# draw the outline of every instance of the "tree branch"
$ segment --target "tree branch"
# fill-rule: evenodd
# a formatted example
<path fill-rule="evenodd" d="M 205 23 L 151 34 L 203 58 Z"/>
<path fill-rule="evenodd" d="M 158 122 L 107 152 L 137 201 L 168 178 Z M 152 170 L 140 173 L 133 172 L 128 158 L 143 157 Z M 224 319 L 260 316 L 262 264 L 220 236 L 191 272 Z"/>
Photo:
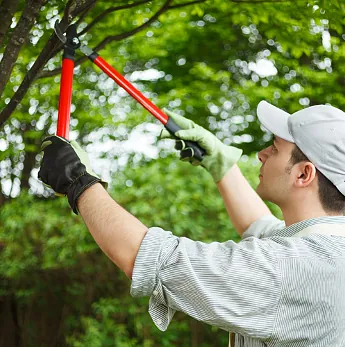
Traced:
<path fill-rule="evenodd" d="M 98 0 L 74 0 L 74 5 L 70 12 L 71 19 L 74 18 L 85 11 L 86 11 L 92 7 L 96 2 Z"/>
<path fill-rule="evenodd" d="M 47 1 L 45 0 L 28 0 L 21 17 L 19 21 L 12 34 L 4 53 L 3 58 L 0 64 L 0 96 L 1 96 L 8 81 L 10 77 L 13 68 L 18 57 L 20 51 L 22 47 L 26 41 L 30 30 L 39 14 L 40 9 L 42 5 Z"/>
<path fill-rule="evenodd" d="M 11 25 L 13 17 L 17 8 L 18 2 L 18 0 L 4 0 L 1 2 L 0 9 L 0 19 L 1 17 L 0 26 L 0 46 L 2 46 L 3 42 L 8 31 Z"/>
<path fill-rule="evenodd" d="M 0 114 L 0 127 L 6 122 L 25 95 L 31 85 L 36 78 L 42 78 L 56 75 L 61 72 L 61 68 L 41 73 L 44 66 L 62 47 L 61 43 L 54 33 L 50 38 L 33 65 L 24 78 L 21 84 L 10 101 L 2 111 Z M 153 22 L 158 19 L 159 16 L 168 10 L 180 5 L 171 6 L 170 4 L 173 0 L 167 0 L 164 4 L 148 21 L 132 30 L 121 34 L 110 36 L 106 38 L 96 46 L 94 50 L 98 51 L 102 49 L 109 43 L 113 41 L 120 41 L 133 35 L 148 27 Z M 67 10 L 66 16 L 71 16 L 78 12 L 88 11 L 93 4 L 95 0 L 90 0 L 86 2 L 81 0 L 82 5 L 74 7 L 71 11 Z M 70 22 L 69 18 L 64 16 L 60 23 L 62 30 L 67 29 Z M 88 58 L 84 57 L 75 62 L 75 66 L 82 64 Z M 205 1 L 201 0 L 198 0 L 181 5 L 185 6 Z M 67 4 L 75 4 L 74 0 L 70 0 Z M 143 1 L 139 3 L 144 3 L 144 0 Z"/>
<path fill-rule="evenodd" d="M 50 58 L 51 53 L 60 42 L 54 32 L 50 38 L 46 45 L 43 49 L 40 54 L 31 68 L 27 73 L 18 89 L 15 93 L 8 105 L 6 106 L 0 114 L 0 128 L 4 123 L 10 116 L 16 107 L 20 102 L 24 96 L 37 75 L 39 71 L 40 71 Z"/>
<path fill-rule="evenodd" d="M 132 8 L 151 1 L 152 0 L 142 0 L 131 4 L 123 5 L 109 8 L 96 17 L 93 21 L 82 30 L 78 35 L 82 35 L 89 31 L 93 26 L 102 20 L 105 16 L 109 14 L 120 10 Z"/>
<path fill-rule="evenodd" d="M 0 127 L 4 124 L 11 115 L 17 106 L 21 101 L 30 87 L 31 85 L 50 58 L 54 55 L 61 49 L 62 45 L 55 33 L 52 33 L 47 43 L 37 58 L 35 62 L 31 68 L 27 73 L 18 89 L 13 96 L 10 101 L 6 106 L 0 113 Z M 62 30 L 66 30 L 71 21 L 66 17 L 64 16 L 61 21 L 60 24 Z M 83 2 L 84 7 L 79 7 L 78 10 L 83 11 L 85 8 L 85 2 Z M 89 4 L 95 0 L 91 0 L 87 3 Z M 71 3 L 75 0 L 70 0 L 69 3 Z M 73 9 L 73 13 L 77 10 Z"/>
<path fill-rule="evenodd" d="M 230 2 L 237 3 L 253 3 L 251 4 L 260 3 L 277 3 L 286 2 L 290 2 L 296 4 L 294 3 L 299 3 L 303 2 L 308 3 L 308 1 L 306 0 L 229 0 Z"/>
<path fill-rule="evenodd" d="M 84 19 L 89 12 L 94 6 L 96 4 L 96 0 L 92 0 L 92 1 L 89 5 L 83 12 L 79 17 L 75 24 L 76 24 L 77 28 L 79 25 Z"/>
<path fill-rule="evenodd" d="M 169 9 L 174 9 L 183 7 L 195 4 L 202 3 L 204 3 L 208 0 L 195 0 L 195 1 L 179 4 L 170 6 Z"/>
<path fill-rule="evenodd" d="M 64 10 L 64 16 L 63 16 L 67 22 L 71 22 L 73 18 L 70 18 L 71 10 L 72 12 L 73 7 L 75 7 L 75 0 L 69 0 L 66 5 L 65 9 Z"/>
<path fill-rule="evenodd" d="M 2 191 L 2 185 L 0 180 L 0 208 L 5 204 L 6 200 L 6 198 L 3 192 Z M 1 250 L 1 241 L 0 243 L 0 252 Z"/>
<path fill-rule="evenodd" d="M 165 12 L 171 8 L 169 5 L 172 0 L 167 0 L 163 6 L 146 22 L 143 24 L 127 32 L 116 35 L 108 36 L 96 46 L 93 50 L 97 52 L 103 49 L 108 43 L 115 41 L 120 41 L 133 35 L 137 33 L 151 25 L 154 21 L 158 19 L 161 14 Z M 54 76 L 61 72 L 61 67 L 50 71 L 46 71 L 39 74 L 38 78 L 44 78 Z M 75 67 L 80 65 L 89 59 L 85 56 L 75 61 Z"/>
<path fill-rule="evenodd" d="M 105 47 L 105 45 L 111 42 L 116 41 L 120 41 L 131 36 L 132 36 L 137 33 L 148 27 L 155 21 L 159 18 L 159 16 L 165 12 L 169 9 L 169 5 L 172 0 L 167 0 L 163 6 L 146 22 L 143 24 L 127 32 L 121 34 L 108 36 L 93 49 L 97 52 Z"/>
<path fill-rule="evenodd" d="M 116 11 L 124 9 L 132 8 L 142 4 L 150 2 L 152 0 L 142 0 L 135 3 L 110 8 L 103 12 L 98 16 L 86 27 L 78 34 L 80 36 L 84 34 L 90 30 L 90 29 L 107 15 Z M 103 40 L 99 45 L 95 47 L 94 51 L 98 51 L 104 48 L 106 44 L 112 41 L 119 41 L 123 39 L 131 36 L 140 31 L 146 27 L 154 21 L 162 13 L 159 13 L 157 17 L 153 18 L 153 17 L 147 22 L 131 31 L 114 36 L 110 36 Z M 38 78 L 42 78 L 51 77 L 61 73 L 61 67 L 50 71 L 44 71 L 39 74 Z M 196 0 L 191 2 L 182 4 L 168 6 L 165 11 L 168 10 L 182 7 L 199 3 L 203 3 L 208 0 Z M 75 66 L 81 65 L 81 64 L 89 59 L 86 57 L 82 57 L 75 62 Z M 57 47 L 57 51 L 52 54 L 53 57 L 61 48 Z M 79 19 L 77 23 L 81 23 Z"/>
<path fill-rule="evenodd" d="M 40 147 L 40 138 L 33 138 L 27 134 L 31 132 L 36 132 L 35 127 L 28 122 L 26 122 L 21 125 L 23 140 L 26 146 L 24 152 L 25 155 L 23 163 L 23 168 L 21 172 L 21 182 L 20 189 L 29 189 L 30 187 L 29 180 L 31 176 L 31 173 L 35 165 L 36 161 L 36 154 Z M 32 149 L 28 150 L 28 147 L 32 146 L 36 146 L 36 150 L 33 151 Z M 27 108 L 24 112 L 28 112 Z"/>

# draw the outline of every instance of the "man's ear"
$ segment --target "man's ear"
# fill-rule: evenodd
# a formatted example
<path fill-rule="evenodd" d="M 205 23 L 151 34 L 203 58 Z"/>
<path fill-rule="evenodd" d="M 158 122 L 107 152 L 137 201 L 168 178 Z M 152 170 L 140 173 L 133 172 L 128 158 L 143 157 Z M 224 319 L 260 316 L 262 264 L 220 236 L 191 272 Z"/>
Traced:
<path fill-rule="evenodd" d="M 295 172 L 296 176 L 295 181 L 296 186 L 301 188 L 309 186 L 315 179 L 316 175 L 316 170 L 315 165 L 308 161 L 303 161 L 305 162 L 298 163 L 296 166 L 297 171 Z"/>

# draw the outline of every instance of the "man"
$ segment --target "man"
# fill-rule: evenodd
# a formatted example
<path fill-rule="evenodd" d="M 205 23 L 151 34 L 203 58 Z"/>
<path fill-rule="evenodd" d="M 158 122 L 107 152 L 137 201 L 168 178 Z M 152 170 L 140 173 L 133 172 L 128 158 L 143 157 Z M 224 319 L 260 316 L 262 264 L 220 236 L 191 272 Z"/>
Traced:
<path fill-rule="evenodd" d="M 55 136 L 47 138 L 43 143 L 44 156 L 39 177 L 58 193 L 67 195 L 73 211 L 81 214 L 89 230 L 102 250 L 132 279 L 131 292 L 132 296 L 150 296 L 149 312 L 156 326 L 162 331 L 166 330 L 176 310 L 182 311 L 194 318 L 232 332 L 232 345 L 249 347 L 270 346 L 309 347 L 324 346 L 345 347 L 345 219 L 343 215 L 345 208 L 345 113 L 333 107 L 324 105 L 309 107 L 291 115 L 265 102 L 260 102 L 257 112 L 260 122 L 275 135 L 274 144 L 259 153 L 259 158 L 262 163 L 257 193 L 251 188 L 236 165 L 241 153 L 238 149 L 225 145 L 209 132 L 191 121 L 174 114 L 168 113 L 182 129 L 176 135 L 183 140 L 195 141 L 207 151 L 201 165 L 210 172 L 219 189 L 232 222 L 243 240 L 237 244 L 232 241 L 207 244 L 177 237 L 171 233 L 155 227 L 149 229 L 115 202 L 105 191 L 100 180 L 90 169 L 84 153 L 75 142 L 69 142 Z M 277 220 L 261 199 L 271 200 L 283 210 L 284 222 Z M 194 165 L 198 165 L 194 158 L 187 158 Z"/>

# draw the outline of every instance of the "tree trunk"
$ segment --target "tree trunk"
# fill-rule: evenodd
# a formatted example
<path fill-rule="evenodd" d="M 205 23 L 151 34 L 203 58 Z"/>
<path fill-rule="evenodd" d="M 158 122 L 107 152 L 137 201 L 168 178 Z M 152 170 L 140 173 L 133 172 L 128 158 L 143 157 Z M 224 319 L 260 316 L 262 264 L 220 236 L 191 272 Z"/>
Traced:
<path fill-rule="evenodd" d="M 0 26 L 0 46 L 2 46 L 3 42 L 10 27 L 12 22 L 12 19 L 14 15 L 17 8 L 18 2 L 18 0 L 4 0 L 1 2 L 0 9 L 0 19 L 1 17 Z"/>
<path fill-rule="evenodd" d="M 18 325 L 16 321 L 17 314 L 16 311 L 16 306 L 15 299 L 11 296 L 1 297 L 0 304 L 0 317 L 3 317 L 2 324 L 0 324 L 0 346 L 13 347 L 20 347 L 20 333 L 18 329 Z"/>
<path fill-rule="evenodd" d="M 30 187 L 29 180 L 31 176 L 31 172 L 35 165 L 36 160 L 35 162 L 36 153 L 32 152 L 25 152 L 25 157 L 23 165 L 24 165 L 22 173 L 21 184 L 21 189 L 29 189 Z"/>
<path fill-rule="evenodd" d="M 1 183 L 0 186 L 0 208 L 4 205 L 6 200 L 5 201 L 5 197 L 3 193 L 1 187 Z"/>
<path fill-rule="evenodd" d="M 29 33 L 35 21 L 39 14 L 40 9 L 47 0 L 29 0 L 26 4 L 25 8 L 21 17 L 10 38 L 5 50 L 2 60 L 0 64 L 0 96 L 1 96 L 10 77 L 13 68 L 17 60 L 20 50 L 26 41 Z"/>

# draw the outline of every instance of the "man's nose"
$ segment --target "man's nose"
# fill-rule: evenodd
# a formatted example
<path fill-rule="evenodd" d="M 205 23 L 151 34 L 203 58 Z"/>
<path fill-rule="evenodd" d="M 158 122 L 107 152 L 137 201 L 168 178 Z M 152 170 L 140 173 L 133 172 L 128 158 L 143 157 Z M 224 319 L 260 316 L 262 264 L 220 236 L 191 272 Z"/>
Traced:
<path fill-rule="evenodd" d="M 266 161 L 268 157 L 269 149 L 271 147 L 267 147 L 269 148 L 266 148 L 262 150 L 258 153 L 258 159 L 261 161 L 259 162 L 265 163 L 265 161 Z"/>

